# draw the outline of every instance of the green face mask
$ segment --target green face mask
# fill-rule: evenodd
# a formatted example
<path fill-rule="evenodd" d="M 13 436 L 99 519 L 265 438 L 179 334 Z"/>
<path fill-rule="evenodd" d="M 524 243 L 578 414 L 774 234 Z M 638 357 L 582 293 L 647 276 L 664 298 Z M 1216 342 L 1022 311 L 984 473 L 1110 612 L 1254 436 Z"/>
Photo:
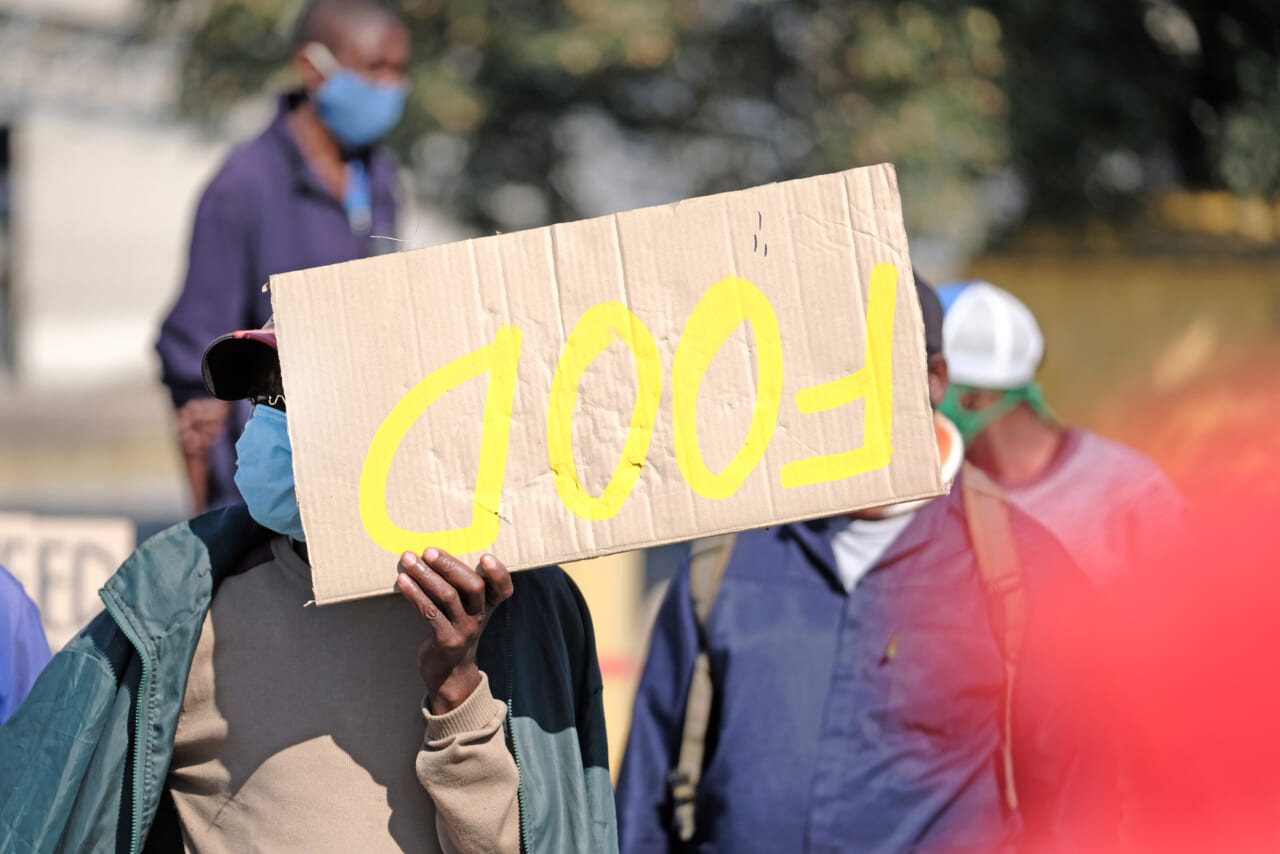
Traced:
<path fill-rule="evenodd" d="M 961 405 L 960 398 L 968 392 L 978 390 L 974 387 L 955 383 L 949 386 L 947 393 L 938 410 L 954 423 L 967 446 L 988 425 L 1016 408 L 1019 404 L 1026 403 L 1043 419 L 1050 422 L 1054 419 L 1044 399 L 1043 393 L 1038 384 L 1033 382 L 1024 386 L 1004 391 L 999 399 L 979 410 L 970 410 Z"/>

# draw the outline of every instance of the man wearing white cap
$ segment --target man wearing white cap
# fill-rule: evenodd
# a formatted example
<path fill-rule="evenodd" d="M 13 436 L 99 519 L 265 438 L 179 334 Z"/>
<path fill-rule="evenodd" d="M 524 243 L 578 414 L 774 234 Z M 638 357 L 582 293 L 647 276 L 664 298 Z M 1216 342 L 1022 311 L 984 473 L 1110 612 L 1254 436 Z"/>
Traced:
<path fill-rule="evenodd" d="M 1031 311 L 1013 295 L 983 280 L 946 286 L 939 290 L 944 305 L 943 344 L 950 371 L 950 388 L 940 409 L 958 426 L 967 446 L 967 459 L 1001 483 L 1010 499 L 1056 534 L 1096 585 L 1105 587 L 1181 532 L 1182 499 L 1154 463 L 1133 450 L 1083 429 L 1065 426 L 1054 420 L 1035 377 L 1044 350 L 1043 336 Z"/>

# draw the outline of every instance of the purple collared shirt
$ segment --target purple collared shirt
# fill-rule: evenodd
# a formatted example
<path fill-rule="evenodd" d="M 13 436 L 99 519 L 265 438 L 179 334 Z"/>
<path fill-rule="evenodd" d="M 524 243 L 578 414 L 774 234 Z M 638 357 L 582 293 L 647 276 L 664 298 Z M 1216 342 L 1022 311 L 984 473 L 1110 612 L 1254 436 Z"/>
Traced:
<path fill-rule="evenodd" d="M 191 399 L 209 396 L 202 382 L 201 361 L 203 351 L 214 338 L 231 331 L 262 326 L 271 315 L 269 295 L 262 290 L 271 275 L 341 262 L 394 250 L 396 204 L 396 167 L 385 153 L 376 149 L 367 160 L 371 208 L 367 217 L 350 220 L 341 201 L 324 188 L 311 170 L 286 124 L 291 99 L 282 97 L 276 118 L 260 136 L 234 150 L 202 195 L 194 219 L 186 280 L 176 303 L 162 326 L 157 347 L 162 363 L 162 378 L 178 408 Z M 249 406 L 243 401 L 236 406 L 225 433 L 213 448 L 209 487 L 209 506 L 216 507 L 241 500 L 233 482 L 235 467 L 235 443 L 248 416 Z"/>

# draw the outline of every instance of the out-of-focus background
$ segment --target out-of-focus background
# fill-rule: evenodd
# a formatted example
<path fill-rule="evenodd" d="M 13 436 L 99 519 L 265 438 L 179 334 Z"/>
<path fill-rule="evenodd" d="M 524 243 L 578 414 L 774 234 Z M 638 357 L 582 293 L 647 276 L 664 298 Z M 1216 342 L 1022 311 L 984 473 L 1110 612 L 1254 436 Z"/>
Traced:
<path fill-rule="evenodd" d="M 1204 448 L 1225 424 L 1273 414 L 1280 319 L 1280 7 L 1269 0 L 992 0 L 979 4 L 864 0 L 406 0 L 399 5 L 413 33 L 412 90 L 405 118 L 390 141 L 403 166 L 402 247 L 413 248 L 497 230 L 506 231 L 884 161 L 897 165 L 916 268 L 932 281 L 984 277 L 1020 296 L 1038 316 L 1047 341 L 1042 381 L 1058 415 L 1144 449 L 1179 483 L 1204 466 Z M 178 293 L 195 200 L 232 145 L 255 134 L 273 113 L 272 92 L 283 89 L 295 0 L 0 0 L 0 512 L 0 561 L 18 573 L 45 613 L 51 641 L 57 646 L 99 607 L 93 592 L 135 540 L 187 516 L 189 499 L 153 345 L 161 319 Z M 603 656 L 612 744 L 620 750 L 642 641 L 646 593 L 671 571 L 682 550 L 672 547 L 574 569 L 593 606 Z"/>

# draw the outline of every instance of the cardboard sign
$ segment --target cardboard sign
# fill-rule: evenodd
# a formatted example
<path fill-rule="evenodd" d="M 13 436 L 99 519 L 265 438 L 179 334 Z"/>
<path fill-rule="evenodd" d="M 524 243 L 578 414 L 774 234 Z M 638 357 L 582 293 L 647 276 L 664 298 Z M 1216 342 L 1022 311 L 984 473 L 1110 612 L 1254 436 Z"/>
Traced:
<path fill-rule="evenodd" d="M 52 517 L 3 512 L 0 516 L 0 563 L 18 579 L 40 610 L 44 629 L 51 649 L 58 650 L 103 608 L 97 592 L 135 548 L 136 525 L 128 518 Z"/>
<path fill-rule="evenodd" d="M 296 484 L 319 604 L 392 592 L 398 554 L 437 546 L 472 561 L 487 550 L 518 569 L 935 495 L 943 491 L 928 399 L 922 326 L 893 169 L 883 165 L 604 217 L 274 276 L 270 284 L 281 356 Z"/>

